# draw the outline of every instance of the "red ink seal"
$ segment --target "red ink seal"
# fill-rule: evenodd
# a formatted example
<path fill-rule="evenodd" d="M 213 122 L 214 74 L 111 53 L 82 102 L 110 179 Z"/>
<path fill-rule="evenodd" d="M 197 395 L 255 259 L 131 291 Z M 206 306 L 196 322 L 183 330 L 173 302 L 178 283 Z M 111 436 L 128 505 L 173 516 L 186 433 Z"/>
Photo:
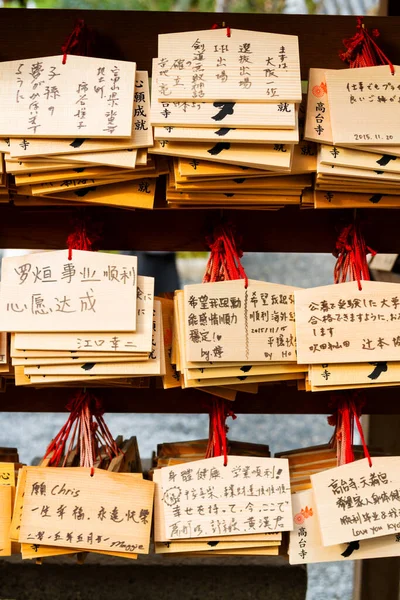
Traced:
<path fill-rule="evenodd" d="M 325 82 L 323 80 L 320 85 L 317 85 L 312 88 L 312 93 L 315 97 L 320 98 L 326 94 L 327 92 L 327 86 Z"/>
<path fill-rule="evenodd" d="M 325 91 L 322 85 L 317 85 L 312 88 L 312 93 L 315 97 L 320 98 L 325 95 Z"/>

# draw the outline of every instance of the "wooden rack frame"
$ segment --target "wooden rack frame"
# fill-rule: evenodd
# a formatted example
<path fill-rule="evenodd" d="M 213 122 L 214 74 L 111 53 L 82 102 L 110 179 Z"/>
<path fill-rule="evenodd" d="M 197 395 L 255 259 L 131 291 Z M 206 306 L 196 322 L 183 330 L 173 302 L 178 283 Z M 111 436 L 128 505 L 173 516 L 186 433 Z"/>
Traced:
<path fill-rule="evenodd" d="M 75 19 L 80 17 L 102 37 L 101 53 L 103 57 L 136 61 L 139 69 L 151 70 L 151 59 L 157 55 L 157 34 L 209 28 L 217 21 L 237 28 L 299 35 L 302 78 L 307 79 L 309 67 L 345 68 L 338 56 L 343 39 L 351 36 L 355 29 L 355 17 L 251 14 L 176 13 L 117 11 L 38 10 L 0 9 L 0 61 L 11 60 L 59 54 L 64 41 L 72 29 Z M 93 220 L 104 224 L 102 248 L 126 250 L 206 250 L 204 239 L 216 212 L 208 210 L 174 210 L 162 208 L 151 211 L 132 211 L 88 206 L 87 212 Z M 338 225 L 352 218 L 352 212 L 344 210 L 303 210 L 287 207 L 277 212 L 257 211 L 224 211 L 241 229 L 244 251 L 331 252 L 334 246 Z M 79 208 L 34 208 L 0 205 L 0 246 L 4 248 L 63 248 L 73 217 L 77 215 Z M 168 412 L 193 413 L 204 412 L 204 401 L 210 396 L 197 390 L 164 390 L 152 387 L 148 389 L 99 389 L 97 393 L 103 398 L 105 409 L 112 412 Z M 298 392 L 295 386 L 268 385 L 257 395 L 239 393 L 235 405 L 236 413 L 330 413 L 330 393 Z M 365 413 L 394 415 L 390 417 L 372 417 L 370 427 L 370 442 L 374 445 L 382 445 L 393 453 L 399 453 L 398 427 L 400 423 L 397 388 L 366 389 Z M 369 600 L 379 597 L 399 598 L 399 558 L 361 562 L 357 600 Z M 36 389 L 8 386 L 6 392 L 0 395 L 0 411 L 63 411 L 72 390 L 65 388 Z M 373 208 L 361 211 L 368 244 L 379 252 L 397 252 L 400 244 L 400 211 Z M 378 28 L 381 34 L 380 41 L 385 52 L 395 64 L 400 64 L 400 17 L 369 17 L 364 20 L 368 28 Z M 388 0 L 389 14 L 399 14 L 398 1 Z M 162 199 L 162 187 L 158 185 L 156 206 Z"/>
<path fill-rule="evenodd" d="M 307 79 L 309 67 L 345 68 L 338 56 L 343 39 L 351 36 L 355 29 L 355 19 L 350 17 L 250 14 L 177 13 L 117 11 L 30 10 L 2 9 L 0 13 L 1 32 L 0 61 L 58 54 L 76 19 L 82 17 L 101 39 L 101 55 L 111 58 L 136 61 L 139 69 L 151 70 L 151 59 L 157 55 L 157 37 L 158 33 L 210 28 L 217 19 L 237 28 L 299 35 L 302 78 Z M 153 211 L 132 211 L 102 207 L 89 207 L 84 211 L 103 226 L 102 248 L 124 250 L 205 250 L 205 237 L 216 213 L 212 210 L 200 210 L 157 208 Z M 224 211 L 241 229 L 244 251 L 332 252 L 338 227 L 351 218 L 351 210 L 301 210 L 297 207 L 286 207 L 276 212 L 252 210 Z M 63 248 L 73 219 L 81 208 L 33 208 L 2 204 L 0 208 L 0 246 L 4 248 Z M 202 412 L 207 394 L 194 390 L 165 390 L 151 389 L 103 389 L 98 392 L 104 399 L 106 408 L 114 412 Z M 294 386 L 276 385 L 264 387 L 258 396 L 239 393 L 234 409 L 239 413 L 326 413 L 330 411 L 328 393 L 298 392 Z M 70 392 L 67 388 L 35 389 L 9 386 L 0 399 L 0 406 L 2 411 L 62 411 Z M 400 211 L 371 208 L 360 212 L 365 223 L 366 238 L 370 246 L 381 252 L 397 252 L 400 240 Z M 382 47 L 395 65 L 400 63 L 400 17 L 376 17 L 366 19 L 367 28 L 379 28 Z M 397 388 L 367 389 L 366 413 L 397 413 Z M 162 204 L 162 184 L 157 187 L 156 207 Z"/>

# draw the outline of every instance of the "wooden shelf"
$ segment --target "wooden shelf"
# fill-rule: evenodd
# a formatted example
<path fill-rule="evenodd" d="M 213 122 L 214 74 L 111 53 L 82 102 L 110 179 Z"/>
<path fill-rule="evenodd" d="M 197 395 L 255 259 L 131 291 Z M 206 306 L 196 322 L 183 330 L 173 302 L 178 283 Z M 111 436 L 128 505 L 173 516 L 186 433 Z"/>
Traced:
<path fill-rule="evenodd" d="M 106 250 L 124 250 L 203 251 L 208 250 L 205 240 L 219 211 L 202 209 L 194 210 L 157 209 L 153 211 L 113 209 L 102 207 L 91 207 L 84 210 L 93 222 L 99 223 L 103 231 L 100 248 Z M 331 253 L 334 249 L 339 226 L 348 223 L 352 218 L 353 210 L 302 210 L 297 207 L 286 207 L 276 212 L 264 211 L 224 210 L 224 215 L 234 223 L 242 236 L 242 249 L 247 252 L 324 252 Z M 0 247 L 5 248 L 54 249 L 66 248 L 66 239 L 80 210 L 73 207 L 36 208 L 0 205 Z M 397 253 L 399 249 L 400 211 L 389 209 L 358 210 L 361 216 L 367 244 L 375 250 L 384 253 Z"/>
<path fill-rule="evenodd" d="M 151 387 L 147 389 L 113 388 L 90 388 L 102 401 L 105 411 L 111 413 L 185 413 L 190 414 L 207 413 L 211 395 L 198 390 L 187 390 L 175 389 L 167 390 Z M 328 414 L 332 412 L 332 395 L 328 392 L 299 392 L 295 386 L 278 384 L 261 388 L 258 395 L 239 393 L 232 407 L 236 414 Z M 74 394 L 74 388 L 46 388 L 38 389 L 8 385 L 5 393 L 0 394 L 0 412 L 67 412 L 65 406 Z M 399 392 L 398 388 L 381 388 L 364 390 L 366 402 L 362 414 L 398 414 L 399 410 L 398 402 Z"/>

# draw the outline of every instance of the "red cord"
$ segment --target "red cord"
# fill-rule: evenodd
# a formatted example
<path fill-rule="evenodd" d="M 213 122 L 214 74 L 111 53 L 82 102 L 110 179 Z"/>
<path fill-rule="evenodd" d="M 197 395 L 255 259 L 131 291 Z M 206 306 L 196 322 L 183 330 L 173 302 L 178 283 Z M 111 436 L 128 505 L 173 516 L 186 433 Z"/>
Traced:
<path fill-rule="evenodd" d="M 337 259 L 334 269 L 334 283 L 343 283 L 348 280 L 351 281 L 357 281 L 359 290 L 362 290 L 361 280 L 370 280 L 370 276 L 367 259 L 368 254 L 376 255 L 375 251 L 366 245 L 359 223 L 356 221 L 353 223 L 344 227 L 341 231 L 336 242 L 336 248 L 334 254 Z"/>
<path fill-rule="evenodd" d="M 68 260 L 72 260 L 72 250 L 76 249 L 77 250 L 93 251 L 97 242 L 99 241 L 100 237 L 99 233 L 92 226 L 89 234 L 88 227 L 83 219 L 81 220 L 77 219 L 75 223 L 75 228 L 73 232 L 69 234 L 66 242 L 68 249 Z"/>
<path fill-rule="evenodd" d="M 80 456 L 80 466 L 91 468 L 91 476 L 94 476 L 94 463 L 101 460 L 101 453 L 105 451 L 110 460 L 121 453 L 104 420 L 101 401 L 89 392 L 78 390 L 67 406 L 70 414 L 66 422 L 47 448 L 44 459 L 48 458 L 51 466 L 59 466 L 63 458 L 62 466 L 64 466 L 69 452 L 76 445 Z M 65 451 L 69 439 L 68 452 Z"/>
<path fill-rule="evenodd" d="M 218 398 L 214 398 L 212 399 L 209 411 L 209 439 L 206 454 L 206 458 L 215 457 L 223 455 L 224 457 L 224 466 L 227 466 L 228 456 L 227 436 L 226 436 L 229 429 L 226 423 L 226 418 L 231 417 L 234 421 L 236 417 L 230 407 L 228 401 Z"/>
<path fill-rule="evenodd" d="M 211 28 L 213 30 L 218 29 L 225 28 L 225 24 L 219 25 L 221 24 L 215 23 L 214 23 Z M 227 32 L 226 33 L 227 37 L 231 37 L 231 29 L 230 27 L 226 27 Z"/>
<path fill-rule="evenodd" d="M 363 23 L 363 17 L 357 17 L 356 33 L 350 38 L 342 40 L 346 50 L 339 53 L 341 60 L 349 64 L 350 68 L 356 68 L 388 64 L 392 75 L 396 74 L 393 64 L 373 39 L 379 37 L 380 33 L 377 29 L 372 30 L 371 35 Z"/>
<path fill-rule="evenodd" d="M 92 54 L 93 32 L 89 27 L 87 27 L 83 19 L 78 19 L 76 22 L 72 31 L 61 48 L 63 55 L 62 64 L 66 64 L 67 56 L 69 54 L 84 56 L 88 56 Z"/>
<path fill-rule="evenodd" d="M 240 260 L 243 255 L 234 232 L 233 226 L 229 223 L 216 225 L 212 236 L 207 239 L 210 249 L 210 256 L 206 268 L 205 274 L 203 278 L 203 283 L 221 281 L 244 279 L 245 287 L 248 288 L 248 279 Z"/>
<path fill-rule="evenodd" d="M 337 452 L 338 465 L 348 464 L 354 461 L 353 443 L 354 437 L 354 422 L 356 425 L 360 436 L 364 454 L 368 461 L 370 468 L 372 465 L 372 460 L 368 449 L 360 420 L 360 418 L 364 401 L 360 394 L 353 393 L 351 397 L 342 396 L 333 398 L 338 407 L 334 414 L 328 417 L 328 423 L 336 428 L 331 440 Z"/>

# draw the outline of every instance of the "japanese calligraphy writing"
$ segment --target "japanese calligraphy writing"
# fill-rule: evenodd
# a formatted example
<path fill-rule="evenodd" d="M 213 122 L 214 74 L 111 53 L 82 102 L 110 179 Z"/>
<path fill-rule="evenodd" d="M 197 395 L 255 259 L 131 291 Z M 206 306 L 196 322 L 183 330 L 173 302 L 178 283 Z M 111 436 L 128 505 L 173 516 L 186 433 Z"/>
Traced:
<path fill-rule="evenodd" d="M 39 347 L 46 350 L 64 350 L 88 352 L 92 351 L 99 352 L 150 352 L 152 348 L 152 329 L 154 294 L 154 278 L 137 276 L 137 327 L 135 333 L 115 333 L 95 335 L 83 332 L 78 334 L 70 333 L 60 333 L 56 335 L 43 333 L 39 334 L 33 333 L 29 334 L 19 333 L 15 334 L 15 347 L 27 350 Z"/>
<path fill-rule="evenodd" d="M 220 125 L 233 126 L 245 126 L 263 128 L 272 127 L 295 128 L 295 106 L 292 102 L 260 103 L 256 104 L 244 101 L 239 103 L 218 101 L 214 102 L 205 102 L 200 99 L 183 101 L 174 101 L 166 100 L 157 102 L 157 90 L 159 75 L 162 69 L 155 58 L 153 64 L 151 119 L 152 125 L 167 126 L 188 126 L 205 125 L 211 127 Z M 219 72 L 221 84 L 224 77 L 224 69 Z"/>
<path fill-rule="evenodd" d="M 379 538 L 362 540 L 356 543 L 359 545 L 349 549 L 349 544 L 345 543 L 324 547 L 322 544 L 317 513 L 316 513 L 312 490 L 306 490 L 292 495 L 292 503 L 294 519 L 294 530 L 290 532 L 289 559 L 290 564 L 299 564 L 334 561 L 352 560 L 390 556 L 398 556 L 400 552 L 400 534 L 389 535 Z M 304 515 L 308 514 L 308 518 Z"/>
<path fill-rule="evenodd" d="M 12 157 L 31 156 L 38 156 L 60 154 L 72 154 L 93 151 L 127 149 L 151 146 L 153 142 L 152 130 L 149 126 L 150 106 L 148 75 L 147 71 L 137 71 L 136 74 L 133 110 L 133 120 L 130 138 L 96 139 L 78 138 L 74 140 L 59 138 L 46 139 L 34 138 L 25 139 L 17 138 L 11 138 L 11 153 Z M 94 86 L 94 90 L 102 102 L 105 91 L 105 76 L 101 75 L 101 69 L 99 69 L 98 84 Z"/>
<path fill-rule="evenodd" d="M 68 375 L 72 375 L 79 376 L 84 374 L 88 368 L 91 375 L 123 375 L 127 376 L 150 375 L 161 375 L 161 336 L 161 309 L 159 301 L 154 302 L 152 329 L 152 338 L 151 349 L 147 355 L 134 358 L 130 361 L 118 362 L 120 361 L 96 361 L 95 359 L 85 364 L 80 364 L 73 360 L 68 363 L 55 365 L 53 364 L 43 364 L 39 366 L 30 365 L 26 366 L 26 374 L 30 376 L 45 376 L 49 380 L 47 376 Z M 118 335 L 113 335 L 112 343 L 118 348 L 120 343 L 120 339 Z"/>
<path fill-rule="evenodd" d="M 330 112 L 328 97 L 328 92 L 326 82 L 326 70 L 322 69 L 310 69 L 309 74 L 306 118 L 304 138 L 308 140 L 331 143 L 332 139 Z"/>
<path fill-rule="evenodd" d="M 363 288 L 360 292 L 355 282 L 298 291 L 295 292 L 297 350 L 299 363 L 338 363 L 349 362 L 396 361 L 400 360 L 400 287 L 396 284 L 372 282 L 363 282 Z"/>
<path fill-rule="evenodd" d="M 301 92 L 298 53 L 298 41 L 296 36 L 280 35 L 232 29 L 229 39 L 223 29 L 210 30 L 159 35 L 159 47 L 157 93 L 156 97 L 160 102 L 201 100 L 212 101 L 249 101 L 262 102 L 301 101 Z"/>
<path fill-rule="evenodd" d="M 246 290 L 243 281 L 228 281 L 197 285 L 185 286 L 185 316 L 187 360 L 192 362 L 203 361 L 295 361 L 294 308 L 293 287 L 251 281 Z"/>
<path fill-rule="evenodd" d="M 0 485 L 6 485 L 10 486 L 15 487 L 15 470 L 14 463 L 10 463 L 0 462 Z"/>
<path fill-rule="evenodd" d="M 400 77 L 396 70 L 393 76 L 388 65 L 375 67 L 367 67 L 367 71 L 363 71 L 362 75 L 357 71 L 347 69 L 346 73 L 333 70 L 326 71 L 326 78 L 329 98 L 333 143 L 384 144 L 398 144 L 400 140 L 400 129 L 398 125 L 398 119 L 400 112 Z"/>
<path fill-rule="evenodd" d="M 130 136 L 132 129 L 135 63 L 92 58 L 80 56 L 72 56 L 63 66 L 60 55 L 16 61 L 2 62 L 0 76 L 3 83 L 3 91 L 0 103 L 0 131 L 4 135 L 33 137 L 38 136 L 93 137 Z"/>
<path fill-rule="evenodd" d="M 79 251 L 74 251 L 70 261 L 66 250 L 9 258 L 5 258 L 2 263 L 2 291 L 0 303 L 0 322 L 5 321 L 3 331 L 136 331 L 137 280 L 136 276 L 137 262 L 136 257 L 114 255 L 111 259 L 109 254 Z M 110 312 L 110 294 L 113 294 L 113 310 Z"/>
<path fill-rule="evenodd" d="M 223 456 L 161 469 L 161 492 L 165 517 L 166 535 L 167 539 L 200 538 L 210 536 L 225 536 L 242 534 L 279 532 L 292 529 L 291 504 L 288 465 L 286 459 L 278 459 L 230 456 L 226 467 L 223 466 Z"/>
<path fill-rule="evenodd" d="M 364 539 L 379 537 L 400 532 L 400 478 L 399 473 L 400 457 L 374 457 L 370 468 L 367 458 L 313 475 L 311 477 L 320 524 L 322 541 L 324 546 Z"/>
<path fill-rule="evenodd" d="M 108 472 L 95 469 L 94 477 L 90 477 L 90 468 L 59 469 L 36 468 L 28 470 L 26 477 L 25 493 L 21 524 L 20 540 L 27 543 L 44 543 L 48 545 L 127 552 L 148 553 L 152 513 L 153 491 L 153 483 L 129 474 Z"/>

